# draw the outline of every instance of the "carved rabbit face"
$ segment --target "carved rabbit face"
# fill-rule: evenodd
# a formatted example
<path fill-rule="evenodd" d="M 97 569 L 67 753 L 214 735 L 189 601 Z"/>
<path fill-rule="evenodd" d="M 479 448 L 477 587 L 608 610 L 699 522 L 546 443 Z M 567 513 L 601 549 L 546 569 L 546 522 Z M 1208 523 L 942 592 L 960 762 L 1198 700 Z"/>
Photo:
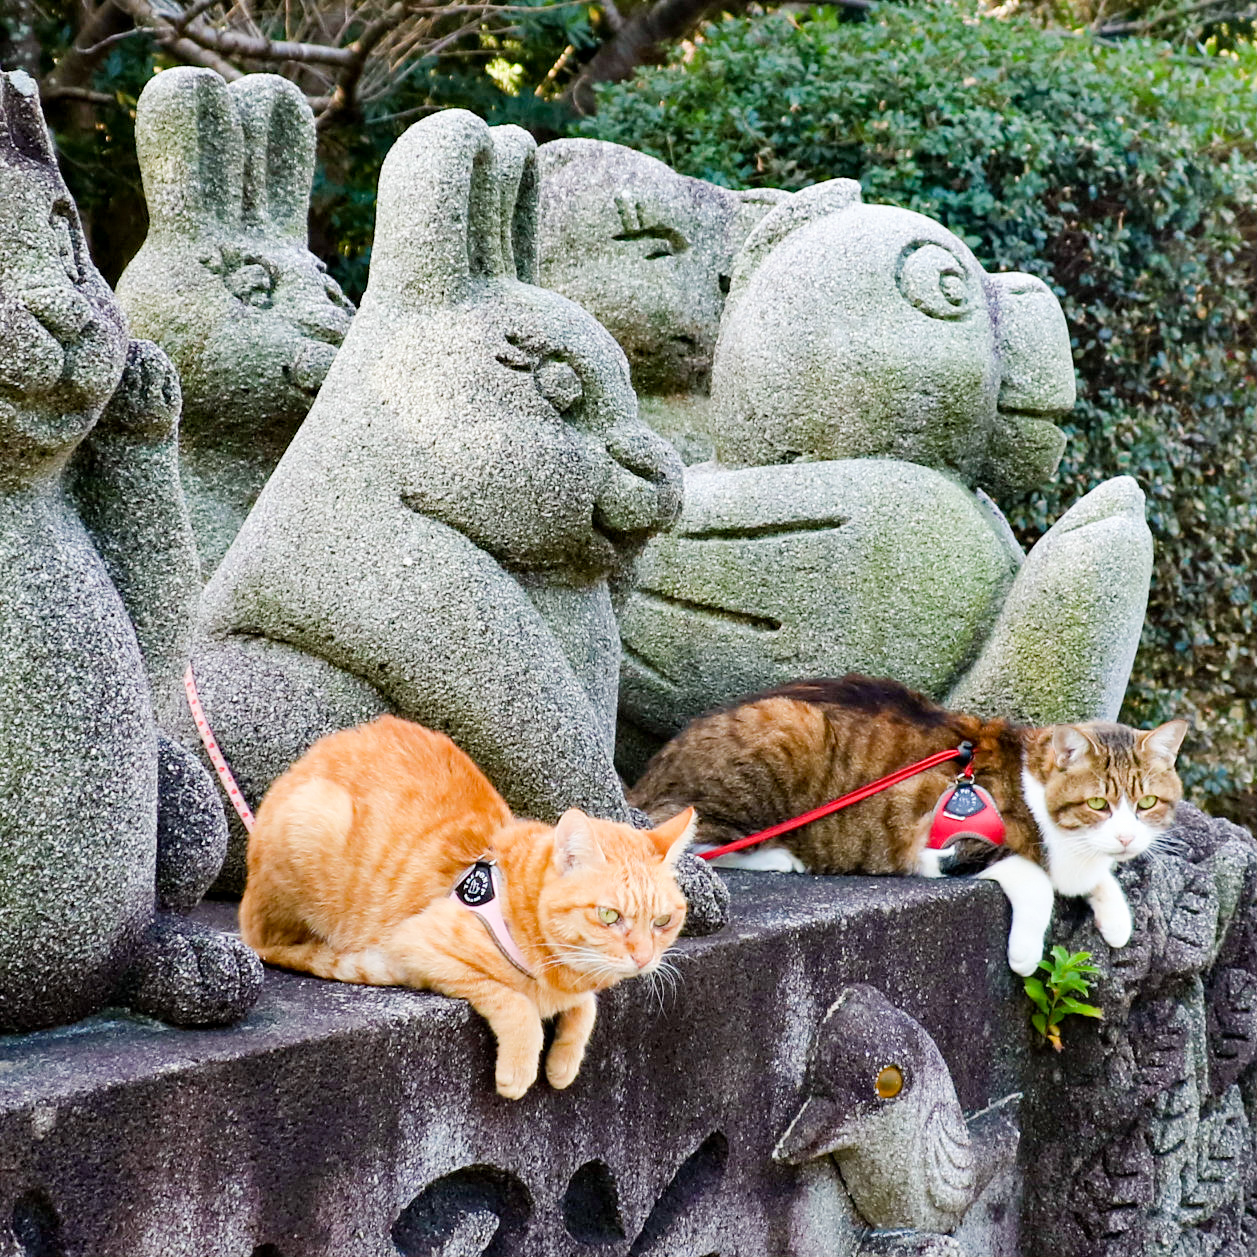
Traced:
<path fill-rule="evenodd" d="M 345 359 L 370 358 L 370 390 L 393 415 L 387 440 L 405 441 L 408 452 L 397 459 L 406 505 L 457 530 L 513 570 L 569 569 L 593 576 L 608 574 L 637 543 L 674 520 L 680 508 L 681 465 L 673 450 L 639 421 L 625 357 L 608 332 L 572 301 L 527 282 L 534 272 L 536 190 L 532 139 L 516 127 L 489 128 L 473 115 L 452 109 L 415 125 L 392 149 L 381 173 L 376 244 L 364 307 L 346 344 Z"/>
<path fill-rule="evenodd" d="M 540 177 L 540 262 L 542 283 L 582 305 L 610 331 L 629 357 L 635 387 L 648 394 L 705 391 L 735 254 L 748 233 L 772 205 L 789 194 L 769 191 L 738 193 L 676 173 L 659 160 L 620 145 L 588 139 L 562 139 L 542 146 L 536 153 Z"/>
<path fill-rule="evenodd" d="M 935 221 L 899 208 L 860 204 L 858 184 L 836 181 L 807 189 L 765 219 L 749 239 L 740 259 L 716 354 L 712 392 L 718 414 L 716 444 L 721 460 L 749 464 L 869 456 L 892 457 L 952 472 L 970 483 L 1029 488 L 1052 475 L 1065 441 L 1050 419 L 1073 406 L 1074 388 L 1068 333 L 1058 303 L 1043 283 L 1029 275 L 989 276 L 964 243 Z"/>
<path fill-rule="evenodd" d="M 35 83 L 21 71 L 0 75 L 0 448 L 10 473 L 71 446 L 90 429 L 121 377 L 127 346 L 125 321 L 112 293 L 91 261 L 77 212 L 58 170 L 40 110 Z"/>
<path fill-rule="evenodd" d="M 248 75 L 227 86 L 213 71 L 181 68 L 158 74 L 143 90 L 137 111 L 137 146 L 151 218 L 149 238 L 118 284 L 135 331 L 159 342 L 179 368 L 185 399 L 184 435 L 188 440 L 217 439 L 233 428 L 264 441 L 271 436 L 282 446 L 308 410 L 349 326 L 354 309 L 306 244 L 306 221 L 314 162 L 314 120 L 299 89 L 275 75 Z"/>

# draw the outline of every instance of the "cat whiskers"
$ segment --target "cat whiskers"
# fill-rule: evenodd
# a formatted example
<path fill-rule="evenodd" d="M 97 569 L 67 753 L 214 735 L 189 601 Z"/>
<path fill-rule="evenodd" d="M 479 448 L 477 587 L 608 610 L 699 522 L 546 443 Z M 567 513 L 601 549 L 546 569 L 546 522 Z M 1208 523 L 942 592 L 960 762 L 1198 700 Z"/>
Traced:
<path fill-rule="evenodd" d="M 665 1011 L 665 999 L 676 999 L 680 974 L 675 964 L 663 954 L 642 974 L 647 978 L 648 991 L 660 1014 Z"/>
<path fill-rule="evenodd" d="M 617 981 L 631 975 L 623 963 L 617 963 L 604 953 L 593 947 L 560 944 L 552 947 L 553 959 L 544 964 L 543 969 L 566 967 L 598 980 L 609 979 Z"/>

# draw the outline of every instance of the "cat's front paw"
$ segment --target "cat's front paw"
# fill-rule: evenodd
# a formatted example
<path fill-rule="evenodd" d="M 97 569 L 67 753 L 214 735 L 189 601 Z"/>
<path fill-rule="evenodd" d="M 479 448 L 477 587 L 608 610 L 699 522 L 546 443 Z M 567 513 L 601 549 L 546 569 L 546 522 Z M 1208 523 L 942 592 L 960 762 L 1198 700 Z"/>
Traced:
<path fill-rule="evenodd" d="M 584 1057 L 584 1045 L 563 1044 L 556 1041 L 546 1058 L 546 1077 L 551 1086 L 556 1089 L 566 1089 L 574 1080 Z"/>
<path fill-rule="evenodd" d="M 1009 939 L 1007 955 L 1010 968 L 1020 976 L 1027 977 L 1036 972 L 1043 954 L 1042 938 L 1028 939 L 1019 939 L 1013 934 Z"/>
<path fill-rule="evenodd" d="M 1096 925 L 1104 941 L 1112 948 L 1123 948 L 1130 940 L 1133 929 L 1132 915 L 1124 893 L 1117 879 L 1111 874 L 1106 874 L 1087 897 L 1092 908 Z"/>
<path fill-rule="evenodd" d="M 1105 942 L 1111 947 L 1117 949 L 1125 947 L 1130 941 L 1133 930 L 1132 916 L 1128 905 L 1124 898 L 1098 900 L 1093 896 L 1092 901 L 1096 926 Z"/>
<path fill-rule="evenodd" d="M 499 1052 L 495 1073 L 495 1084 L 498 1094 L 505 1098 L 514 1100 L 522 1098 L 535 1082 L 538 1075 L 538 1060 L 534 1055 L 530 1061 L 519 1057 L 511 1058 Z"/>

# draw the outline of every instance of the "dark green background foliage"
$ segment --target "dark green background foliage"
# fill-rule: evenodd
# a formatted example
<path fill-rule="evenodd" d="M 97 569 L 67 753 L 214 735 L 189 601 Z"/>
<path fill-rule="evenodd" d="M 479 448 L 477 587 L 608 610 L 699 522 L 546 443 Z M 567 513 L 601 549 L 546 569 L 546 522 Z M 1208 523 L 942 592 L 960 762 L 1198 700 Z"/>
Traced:
<path fill-rule="evenodd" d="M 1189 786 L 1215 810 L 1256 821 L 1257 702 L 1252 564 L 1257 553 L 1257 393 L 1254 389 L 1257 99 L 1232 57 L 1179 57 L 1164 45 L 1133 41 L 1107 47 L 1083 35 L 1045 31 L 1026 21 L 979 18 L 955 6 L 928 4 L 908 8 L 879 7 L 865 23 L 844 23 L 828 12 L 724 22 L 710 29 L 683 65 L 644 71 L 631 83 L 601 91 L 599 113 L 582 131 L 652 152 L 684 172 L 729 185 L 798 188 L 831 177 L 858 178 L 867 200 L 900 204 L 939 219 L 964 238 L 988 268 L 1030 270 L 1054 284 L 1072 333 L 1080 399 L 1067 425 L 1070 441 L 1059 475 L 1046 489 L 1003 504 L 1027 543 L 1084 492 L 1117 472 L 1134 474 L 1148 495 L 1148 517 L 1157 545 L 1148 621 L 1123 717 L 1144 725 L 1178 714 L 1196 718 L 1184 763 Z"/>

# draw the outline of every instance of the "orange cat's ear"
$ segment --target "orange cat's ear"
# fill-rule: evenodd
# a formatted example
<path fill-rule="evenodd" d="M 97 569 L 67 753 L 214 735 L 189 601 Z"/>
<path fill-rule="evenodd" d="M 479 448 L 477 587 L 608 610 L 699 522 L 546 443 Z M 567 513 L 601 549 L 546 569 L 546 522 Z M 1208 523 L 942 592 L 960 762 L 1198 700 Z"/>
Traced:
<path fill-rule="evenodd" d="M 1069 725 L 1058 725 L 1051 728 L 1051 745 L 1056 768 L 1062 770 L 1088 752 L 1092 744 L 1080 728 Z"/>
<path fill-rule="evenodd" d="M 675 816 L 652 830 L 651 834 L 658 848 L 663 855 L 665 865 L 670 867 L 674 865 L 681 854 L 693 839 L 697 822 L 697 816 L 694 807 L 688 807 Z"/>
<path fill-rule="evenodd" d="M 1141 749 L 1160 756 L 1173 763 L 1190 726 L 1189 720 L 1176 719 L 1165 723 L 1152 730 L 1144 732 L 1140 735 Z"/>
<path fill-rule="evenodd" d="M 555 827 L 553 843 L 553 863 L 560 873 L 565 874 L 580 868 L 591 868 L 606 864 L 606 857 L 593 833 L 588 817 L 581 810 L 573 808 L 564 813 Z"/>

